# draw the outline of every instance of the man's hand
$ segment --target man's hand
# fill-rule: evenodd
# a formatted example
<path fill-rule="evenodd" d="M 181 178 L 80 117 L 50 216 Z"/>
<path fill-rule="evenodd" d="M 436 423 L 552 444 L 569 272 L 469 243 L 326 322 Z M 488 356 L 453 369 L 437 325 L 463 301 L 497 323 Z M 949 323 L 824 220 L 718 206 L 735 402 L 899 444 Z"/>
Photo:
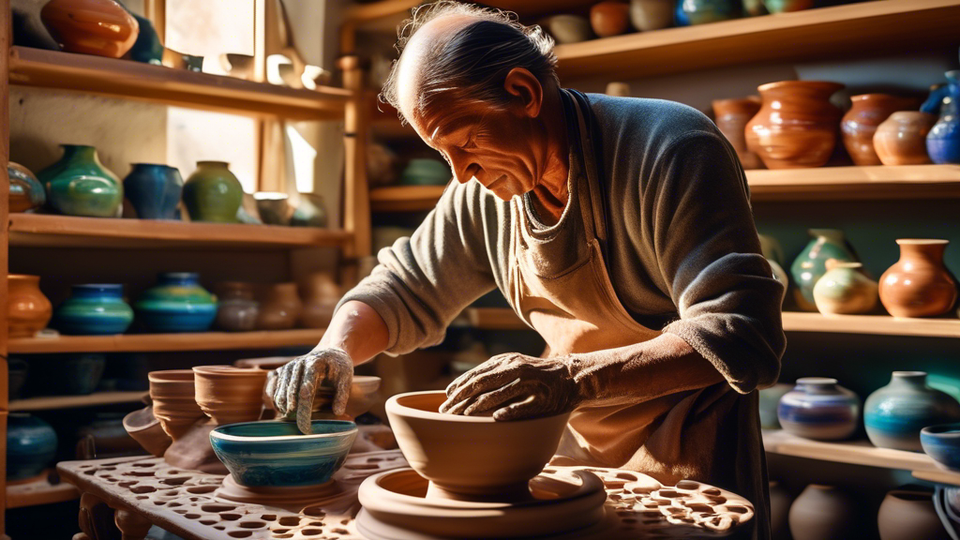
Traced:
<path fill-rule="evenodd" d="M 494 357 L 459 377 L 448 386 L 446 392 L 448 398 L 440 408 L 441 412 L 455 414 L 478 415 L 495 409 L 493 416 L 496 421 L 505 421 L 555 415 L 570 411 L 577 407 L 581 401 L 578 385 L 575 381 L 570 366 L 561 358 L 544 359 L 515 353 L 508 353 Z"/>
<path fill-rule="evenodd" d="M 325 380 L 332 382 L 334 388 L 333 411 L 336 416 L 344 414 L 352 386 L 353 362 L 350 356 L 340 348 L 324 348 L 315 350 L 286 364 L 278 369 L 269 373 L 266 392 L 272 399 L 280 417 L 287 420 L 296 419 L 298 427 L 303 434 L 312 433 L 311 420 L 313 403 L 320 383 Z"/>

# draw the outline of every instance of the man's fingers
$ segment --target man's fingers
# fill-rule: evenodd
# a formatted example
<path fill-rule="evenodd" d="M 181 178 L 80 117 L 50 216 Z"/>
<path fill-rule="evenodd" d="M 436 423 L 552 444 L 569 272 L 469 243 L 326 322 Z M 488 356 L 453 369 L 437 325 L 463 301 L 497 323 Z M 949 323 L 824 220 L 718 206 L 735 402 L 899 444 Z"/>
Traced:
<path fill-rule="evenodd" d="M 542 400 L 540 396 L 532 395 L 522 401 L 510 405 L 495 412 L 493 416 L 496 421 L 513 421 L 542 416 Z"/>
<path fill-rule="evenodd" d="M 286 409 L 284 417 L 290 420 L 295 415 L 299 404 L 298 400 L 303 378 L 304 366 L 309 360 L 304 361 L 299 359 L 290 365 L 289 375 L 287 379 L 287 385 L 285 389 L 286 401 Z"/>
<path fill-rule="evenodd" d="M 345 414 L 352 387 L 353 365 L 349 358 L 332 351 L 329 371 L 331 377 L 335 382 L 335 392 L 332 409 L 334 414 L 339 416 Z"/>
<path fill-rule="evenodd" d="M 509 368 L 477 374 L 464 384 L 449 397 L 448 401 L 457 403 L 469 400 L 478 396 L 481 394 L 495 390 L 518 378 L 519 374 L 518 370 Z"/>
<path fill-rule="evenodd" d="M 499 367 L 501 363 L 500 357 L 494 357 L 489 360 L 477 366 L 458 377 L 447 386 L 446 395 L 450 397 L 465 384 L 474 377 L 486 373 Z"/>
<path fill-rule="evenodd" d="M 292 366 L 288 363 L 277 370 L 278 375 L 273 397 L 275 406 L 277 407 L 278 416 L 282 418 L 286 415 L 288 409 L 287 402 L 287 388 L 289 384 L 289 378 L 292 371 Z"/>
<path fill-rule="evenodd" d="M 497 408 L 510 401 L 525 394 L 530 392 L 529 386 L 521 383 L 520 381 L 514 381 L 506 386 L 490 392 L 481 395 L 471 404 L 463 410 L 462 414 L 469 416 L 482 413 Z"/>
<path fill-rule="evenodd" d="M 296 412 L 297 425 L 300 431 L 305 434 L 312 434 L 312 408 L 316 393 L 317 387 L 321 379 L 321 371 L 323 371 L 324 363 L 322 359 L 316 358 L 312 358 L 304 362 L 302 381 L 299 390 Z"/>

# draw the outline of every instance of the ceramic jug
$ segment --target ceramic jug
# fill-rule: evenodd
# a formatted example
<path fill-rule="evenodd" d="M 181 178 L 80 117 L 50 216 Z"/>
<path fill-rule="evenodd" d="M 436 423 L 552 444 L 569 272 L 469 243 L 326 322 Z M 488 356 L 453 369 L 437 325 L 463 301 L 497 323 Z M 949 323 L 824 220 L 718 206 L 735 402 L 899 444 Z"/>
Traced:
<path fill-rule="evenodd" d="M 793 540 L 848 540 L 860 537 L 861 509 L 862 504 L 847 493 L 833 486 L 809 484 L 792 504 L 789 513 L 789 524 Z"/>
<path fill-rule="evenodd" d="M 795 388 L 781 397 L 777 413 L 780 424 L 785 431 L 801 437 L 820 440 L 836 440 L 849 438 L 856 430 L 860 413 L 860 400 L 853 392 L 837 384 L 837 380 L 832 378 L 806 377 L 797 380 Z"/>
<path fill-rule="evenodd" d="M 928 154 L 926 144 L 926 138 L 930 130 L 937 121 L 937 117 L 931 114 L 917 111 L 899 111 L 894 113 L 878 127 L 874 135 L 874 148 L 881 162 L 885 165 L 915 165 L 932 163 Z"/>
<path fill-rule="evenodd" d="M 255 299 L 255 292 L 252 284 L 237 282 L 225 282 L 219 284 L 219 301 L 216 321 L 219 328 L 229 331 L 251 331 L 255 329 L 259 312 L 259 303 Z"/>
<path fill-rule="evenodd" d="M 880 165 L 881 161 L 874 147 L 874 136 L 879 125 L 895 112 L 915 108 L 916 104 L 910 99 L 884 94 L 864 94 L 851 97 L 852 107 L 843 117 L 841 121 L 841 130 L 843 141 L 848 153 L 855 164 L 859 166 L 869 166 Z"/>
<path fill-rule="evenodd" d="M 938 515 L 933 502 L 933 493 L 916 489 L 898 489 L 889 491 L 880 506 L 877 518 L 880 536 L 881 540 L 950 540 L 950 536 L 944 527 Z"/>
<path fill-rule="evenodd" d="M 108 335 L 121 334 L 128 329 L 133 320 L 133 310 L 123 299 L 123 284 L 83 284 L 72 286 L 72 295 L 55 310 L 53 325 L 62 333 L 70 335 Z"/>
<path fill-rule="evenodd" d="M 744 169 L 759 169 L 764 168 L 762 161 L 755 153 L 748 150 L 745 137 L 745 127 L 761 108 L 761 99 L 757 96 L 750 96 L 746 98 L 736 99 L 714 100 L 712 104 L 717 126 L 735 149 Z"/>
<path fill-rule="evenodd" d="M 630 7 L 627 2 L 614 0 L 606 0 L 593 5 L 590 10 L 590 18 L 591 26 L 595 33 L 600 37 L 608 37 L 623 34 L 629 29 L 629 13 Z"/>
<path fill-rule="evenodd" d="M 876 306 L 878 302 L 878 283 L 865 275 L 862 270 L 862 264 L 857 262 L 841 262 L 831 259 L 826 262 L 827 272 L 816 282 L 813 291 L 816 307 L 823 315 L 842 314 L 861 314 L 871 312 Z"/>
<path fill-rule="evenodd" d="M 113 0 L 51 0 L 45 4 L 41 10 L 41 20 L 51 35 L 64 51 L 68 52 L 118 58 L 122 57 L 135 43 L 139 34 L 139 25 L 136 19 L 119 4 Z"/>
<path fill-rule="evenodd" d="M 46 194 L 43 186 L 32 172 L 22 165 L 9 161 L 7 168 L 9 180 L 9 212 L 14 213 L 26 212 L 42 207 L 46 201 Z"/>
<path fill-rule="evenodd" d="M 640 31 L 647 31 L 665 28 L 670 26 L 673 22 L 674 0 L 631 0 L 630 5 L 630 17 L 633 27 Z"/>
<path fill-rule="evenodd" d="M 840 262 L 855 262 L 856 258 L 847 246 L 843 232 L 836 229 L 810 229 L 809 234 L 814 237 L 791 265 L 791 277 L 795 286 L 795 297 L 800 308 L 809 311 L 816 311 L 815 300 L 813 296 L 813 290 L 816 283 L 826 272 L 826 260 L 834 259 Z"/>
<path fill-rule="evenodd" d="M 260 310 L 257 327 L 263 330 L 281 330 L 293 328 L 296 324 L 302 309 L 302 304 L 298 294 L 296 283 L 280 283 L 267 286 L 260 304 Z"/>
<path fill-rule="evenodd" d="M 177 207 L 180 201 L 183 185 L 183 181 L 178 169 L 160 164 L 153 164 L 140 163 L 134 164 L 132 169 L 123 182 L 125 196 L 130 202 L 140 219 L 163 219 L 170 220 L 177 219 Z"/>
<path fill-rule="evenodd" d="M 237 213 L 242 203 L 243 197 L 243 188 L 239 181 L 229 169 L 227 162 L 207 161 L 197 162 L 197 170 L 188 178 L 183 188 L 183 200 L 187 208 L 192 221 L 199 221 L 229 223 L 237 223 Z"/>
<path fill-rule="evenodd" d="M 866 400 L 864 411 L 864 421 L 868 437 L 873 444 L 879 447 L 921 452 L 920 431 L 927 426 L 960 421 L 960 403 L 948 394 L 930 387 L 926 382 L 927 373 L 919 371 L 894 371 L 890 383 L 874 392 Z"/>
<path fill-rule="evenodd" d="M 7 419 L 6 450 L 6 477 L 7 481 L 25 480 L 40 475 L 47 467 L 52 466 L 56 453 L 58 440 L 55 432 L 49 424 L 39 418 L 23 413 L 10 413 Z"/>
<path fill-rule="evenodd" d="M 942 100 L 939 119 L 927 135 L 927 149 L 932 161 L 938 164 L 960 164 L 960 70 L 947 72 L 948 88 L 947 94 Z"/>
<path fill-rule="evenodd" d="M 7 276 L 8 292 L 8 337 L 13 338 L 33 337 L 35 333 L 47 327 L 52 315 L 52 305 L 39 288 L 40 277 L 20 274 L 11 274 Z"/>
<path fill-rule="evenodd" d="M 104 167 L 100 161 L 95 148 L 81 145 L 61 145 L 65 152 L 59 161 L 38 173 L 37 177 L 46 189 L 48 204 L 59 213 L 74 216 L 101 217 L 119 217 L 122 209 L 123 187 L 116 175 Z"/>
<path fill-rule="evenodd" d="M 209 329 L 217 315 L 217 299 L 199 284 L 199 277 L 197 273 L 183 272 L 159 273 L 157 284 L 143 293 L 134 306 L 139 319 L 150 331 L 159 333 L 202 332 Z"/>
<path fill-rule="evenodd" d="M 895 317 L 934 317 L 950 311 L 957 299 L 957 286 L 954 278 L 944 265 L 943 254 L 949 242 L 945 240 L 931 239 L 897 239 L 900 246 L 900 259 L 881 276 L 879 287 L 880 298 L 884 307 Z"/>

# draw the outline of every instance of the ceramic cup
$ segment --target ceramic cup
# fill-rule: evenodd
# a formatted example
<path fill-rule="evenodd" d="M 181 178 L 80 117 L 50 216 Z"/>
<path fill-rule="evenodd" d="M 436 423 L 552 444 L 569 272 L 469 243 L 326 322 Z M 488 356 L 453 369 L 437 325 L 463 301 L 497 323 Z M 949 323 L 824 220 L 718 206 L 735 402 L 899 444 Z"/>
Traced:
<path fill-rule="evenodd" d="M 920 440 L 923 451 L 932 458 L 939 467 L 947 470 L 960 471 L 960 424 L 947 424 L 927 426 L 920 431 Z"/>
<path fill-rule="evenodd" d="M 147 375 L 150 385 L 149 393 L 153 403 L 153 410 L 155 417 L 159 420 L 164 431 L 175 441 L 187 433 L 196 422 L 205 416 L 195 399 L 194 371 L 190 370 L 165 370 L 151 372 Z"/>
<path fill-rule="evenodd" d="M 267 377 L 267 371 L 256 369 L 245 369 L 228 366 L 193 366 L 195 381 L 195 399 L 201 410 L 219 425 L 256 421 L 260 418 L 262 410 L 262 398 Z"/>

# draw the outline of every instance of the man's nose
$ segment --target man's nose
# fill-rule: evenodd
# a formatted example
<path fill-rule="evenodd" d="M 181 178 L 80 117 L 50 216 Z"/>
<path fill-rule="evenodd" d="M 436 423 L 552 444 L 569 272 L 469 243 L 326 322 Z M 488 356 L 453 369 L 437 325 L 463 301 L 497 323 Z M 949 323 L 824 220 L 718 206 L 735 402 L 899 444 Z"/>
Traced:
<path fill-rule="evenodd" d="M 451 155 L 450 159 L 455 178 L 461 184 L 466 183 L 479 174 L 481 170 L 480 166 L 467 155 Z"/>

